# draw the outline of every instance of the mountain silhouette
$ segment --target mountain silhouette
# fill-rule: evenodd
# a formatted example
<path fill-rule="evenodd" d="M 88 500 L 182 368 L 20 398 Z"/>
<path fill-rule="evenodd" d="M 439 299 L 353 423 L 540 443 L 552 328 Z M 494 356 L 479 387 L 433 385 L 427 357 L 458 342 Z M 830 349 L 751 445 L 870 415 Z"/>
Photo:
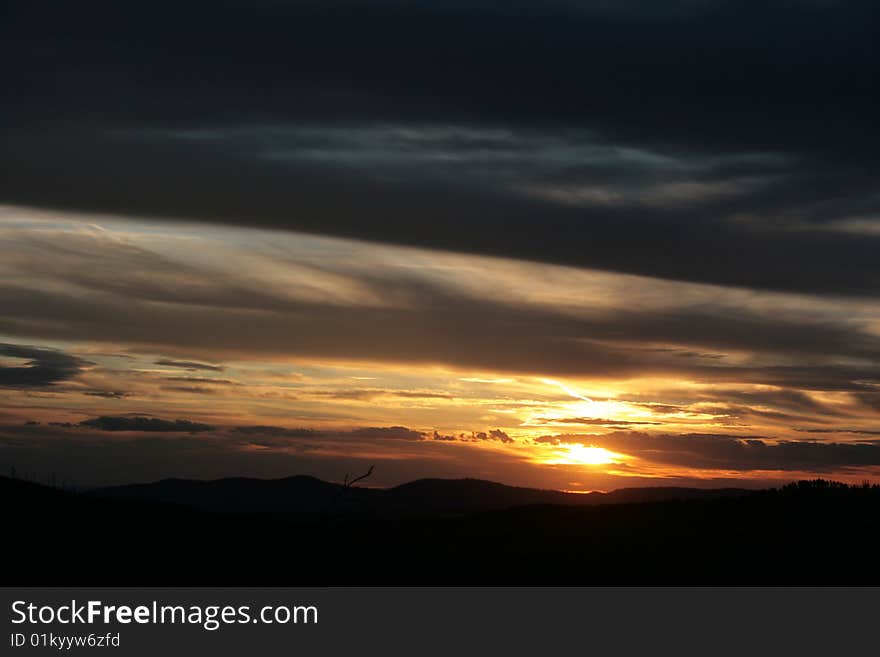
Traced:
<path fill-rule="evenodd" d="M 79 493 L 0 476 L 0 518 L 6 528 L 4 585 L 178 586 L 513 585 L 880 585 L 880 572 L 874 565 L 880 534 L 880 486 L 853 487 L 820 479 L 762 491 L 696 491 L 689 489 L 628 489 L 607 494 L 581 495 L 510 487 L 478 480 L 421 480 L 386 490 L 346 487 L 307 477 L 274 480 L 228 479 L 206 482 L 174 480 Z"/>
<path fill-rule="evenodd" d="M 167 479 L 152 483 L 101 488 L 88 493 L 97 498 L 175 504 L 216 513 L 248 514 L 265 513 L 322 513 L 330 511 L 355 510 L 383 513 L 468 513 L 531 505 L 554 505 L 577 506 L 603 504 L 727 498 L 747 494 L 749 490 L 736 488 L 714 489 L 677 488 L 624 488 L 609 493 L 595 492 L 585 494 L 510 486 L 480 479 L 421 479 L 386 489 L 344 486 L 308 476 L 299 475 L 280 479 L 228 478 L 208 481 L 177 479 Z"/>
<path fill-rule="evenodd" d="M 318 513 L 328 510 L 337 503 L 347 508 L 359 503 L 363 505 L 379 491 L 358 487 L 348 488 L 305 475 L 299 475 L 278 479 L 228 478 L 209 480 L 167 479 L 152 483 L 127 485 L 97 489 L 87 493 L 94 498 L 168 503 L 218 513 L 246 514 L 261 513 Z"/>

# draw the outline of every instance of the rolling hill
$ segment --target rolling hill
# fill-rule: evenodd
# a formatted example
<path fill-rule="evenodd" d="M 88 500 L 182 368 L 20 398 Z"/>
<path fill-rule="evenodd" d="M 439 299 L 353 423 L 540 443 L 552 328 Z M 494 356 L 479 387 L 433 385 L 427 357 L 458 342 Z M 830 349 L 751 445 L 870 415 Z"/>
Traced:
<path fill-rule="evenodd" d="M 105 499 L 169 503 L 217 513 L 245 514 L 268 513 L 323 513 L 355 510 L 382 513 L 468 513 L 531 505 L 554 505 L 577 506 L 604 504 L 728 498 L 745 495 L 750 491 L 735 488 L 715 489 L 676 488 L 627 488 L 606 493 L 596 492 L 584 494 L 510 486 L 494 482 L 474 479 L 421 479 L 387 489 L 343 486 L 307 476 L 300 475 L 280 479 L 228 478 L 208 481 L 171 479 L 150 483 L 101 488 L 90 492 L 90 496 Z"/>

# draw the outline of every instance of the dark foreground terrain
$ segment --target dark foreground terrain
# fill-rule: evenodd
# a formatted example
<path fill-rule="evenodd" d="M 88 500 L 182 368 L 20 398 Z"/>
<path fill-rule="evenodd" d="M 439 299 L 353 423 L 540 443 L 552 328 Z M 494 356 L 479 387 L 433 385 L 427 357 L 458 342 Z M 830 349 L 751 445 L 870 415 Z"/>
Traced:
<path fill-rule="evenodd" d="M 387 490 L 342 487 L 306 477 L 272 481 L 233 479 L 210 482 L 169 481 L 80 493 L 68 492 L 24 481 L 0 477 L 5 563 L 3 585 L 200 585 L 601 584 L 880 584 L 876 553 L 880 534 L 880 487 L 850 487 L 825 481 L 801 482 L 776 490 L 750 492 L 745 490 L 635 489 L 584 496 L 517 488 L 470 480 L 426 480 Z"/>

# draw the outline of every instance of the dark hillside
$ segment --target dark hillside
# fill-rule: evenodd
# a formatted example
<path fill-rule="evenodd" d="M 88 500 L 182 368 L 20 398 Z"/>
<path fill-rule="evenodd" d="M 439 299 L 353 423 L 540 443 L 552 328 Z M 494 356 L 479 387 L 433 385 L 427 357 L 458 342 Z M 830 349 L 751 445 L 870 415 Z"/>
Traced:
<path fill-rule="evenodd" d="M 880 584 L 880 573 L 875 565 L 880 529 L 880 487 L 852 487 L 826 482 L 803 482 L 780 489 L 703 499 L 609 504 L 534 504 L 480 512 L 452 514 L 435 512 L 428 503 L 417 514 L 334 507 L 324 513 L 219 514 L 166 503 L 68 493 L 35 484 L 0 477 L 8 567 L 3 584 L 180 585 L 601 584 L 842 584 L 859 585 Z M 428 501 L 448 483 L 416 482 L 390 493 L 411 498 L 416 490 Z M 469 495 L 484 491 L 510 502 L 509 491 L 473 481 L 461 484 Z M 296 484 L 323 490 L 313 479 Z M 376 491 L 352 490 L 353 495 L 376 496 Z M 228 481 L 217 489 L 227 494 Z M 179 482 L 161 484 L 174 489 Z"/>

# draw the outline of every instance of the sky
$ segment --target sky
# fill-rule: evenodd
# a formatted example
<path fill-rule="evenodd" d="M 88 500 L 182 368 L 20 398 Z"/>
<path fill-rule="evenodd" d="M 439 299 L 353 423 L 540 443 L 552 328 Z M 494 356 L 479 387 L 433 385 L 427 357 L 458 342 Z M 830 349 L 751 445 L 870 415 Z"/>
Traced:
<path fill-rule="evenodd" d="M 702 0 L 666 2 L 300 2 L 276 0 L 173 3 L 10 3 L 2 8 L 0 62 L 5 99 L 0 118 L 5 157 L 0 162 L 0 463 L 6 470 L 88 486 L 176 477 L 311 475 L 334 481 L 376 465 L 370 485 L 389 486 L 422 477 L 477 477 L 511 484 L 579 491 L 666 485 L 759 487 L 814 475 L 856 482 L 880 478 L 880 195 L 877 190 L 880 47 L 875 37 L 880 10 L 871 2 L 736 3 Z"/>

